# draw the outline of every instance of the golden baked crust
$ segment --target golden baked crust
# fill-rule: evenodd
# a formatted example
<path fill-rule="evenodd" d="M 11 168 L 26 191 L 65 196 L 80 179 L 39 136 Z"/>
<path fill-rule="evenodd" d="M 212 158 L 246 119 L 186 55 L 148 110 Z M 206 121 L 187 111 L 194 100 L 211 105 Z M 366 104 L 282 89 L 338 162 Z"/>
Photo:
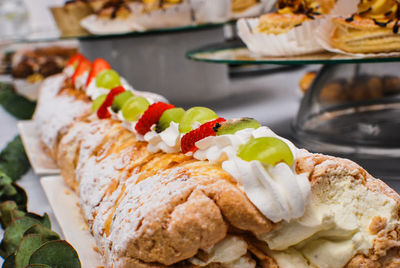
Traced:
<path fill-rule="evenodd" d="M 260 0 L 232 0 L 232 11 L 237 13 L 242 12 L 250 8 L 255 5 L 259 4 Z"/>
<path fill-rule="evenodd" d="M 361 17 L 357 15 L 352 18 L 347 20 L 343 18 L 333 18 L 333 22 L 335 25 L 335 29 L 331 37 L 331 41 L 332 45 L 344 51 L 352 53 L 372 53 L 387 52 L 400 51 L 400 34 L 394 33 L 395 21 L 392 21 L 385 25 L 378 26 L 373 19 Z"/>
<path fill-rule="evenodd" d="M 269 34 L 273 34 L 277 35 L 289 32 L 291 30 L 295 27 L 310 19 L 306 15 L 302 14 L 288 14 L 270 13 L 260 16 L 259 22 L 258 26 L 254 30 L 254 32 L 259 33 Z"/>

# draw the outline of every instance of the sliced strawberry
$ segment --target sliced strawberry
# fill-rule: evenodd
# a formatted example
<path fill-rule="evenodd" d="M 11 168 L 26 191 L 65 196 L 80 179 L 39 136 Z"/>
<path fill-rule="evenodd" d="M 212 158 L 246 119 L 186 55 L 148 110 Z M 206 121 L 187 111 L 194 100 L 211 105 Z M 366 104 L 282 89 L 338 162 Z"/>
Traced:
<path fill-rule="evenodd" d="M 182 153 L 186 154 L 188 152 L 194 152 L 198 149 L 195 145 L 196 142 L 210 136 L 216 136 L 216 132 L 215 129 L 217 129 L 219 124 L 226 121 L 224 118 L 219 118 L 212 121 L 203 124 L 198 128 L 191 131 L 183 136 L 181 142 L 181 149 Z"/>
<path fill-rule="evenodd" d="M 113 102 L 115 97 L 120 94 L 124 92 L 125 90 L 122 86 L 118 86 L 110 91 L 107 96 L 105 100 L 98 110 L 97 111 L 97 117 L 101 119 L 110 118 L 111 116 L 110 112 L 108 111 L 108 107 L 110 107 L 111 106 Z"/>
<path fill-rule="evenodd" d="M 73 66 L 76 68 L 80 61 L 81 61 L 85 58 L 82 54 L 78 53 L 76 54 L 69 59 L 66 65 L 66 67 Z"/>
<path fill-rule="evenodd" d="M 98 74 L 104 70 L 108 70 L 112 68 L 111 67 L 109 63 L 105 60 L 101 58 L 98 58 L 93 62 L 91 71 L 90 71 L 87 82 L 86 83 L 86 87 L 88 87 L 92 80 L 97 77 Z"/>
<path fill-rule="evenodd" d="M 157 123 L 164 112 L 169 109 L 175 108 L 175 106 L 173 105 L 161 102 L 157 102 L 149 106 L 149 107 L 141 117 L 137 123 L 135 127 L 136 130 L 139 134 L 144 135 L 151 130 L 151 126 Z"/>
<path fill-rule="evenodd" d="M 76 78 L 82 75 L 87 71 L 90 71 L 91 67 L 91 62 L 87 59 L 85 58 L 81 60 L 72 77 L 71 76 L 72 83 L 75 87 Z"/>

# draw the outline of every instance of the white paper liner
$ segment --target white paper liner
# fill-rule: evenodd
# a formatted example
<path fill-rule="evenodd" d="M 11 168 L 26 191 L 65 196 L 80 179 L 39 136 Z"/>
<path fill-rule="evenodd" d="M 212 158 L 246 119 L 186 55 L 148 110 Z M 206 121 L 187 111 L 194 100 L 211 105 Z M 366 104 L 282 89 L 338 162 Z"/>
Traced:
<path fill-rule="evenodd" d="M 332 12 L 332 15 L 322 20 L 315 33 L 315 37 L 317 41 L 325 50 L 336 53 L 352 56 L 363 58 L 382 57 L 399 56 L 400 52 L 373 53 L 350 53 L 339 49 L 334 47 L 331 43 L 331 37 L 335 29 L 335 26 L 332 20 L 332 18 L 337 16 L 348 17 L 357 12 L 357 5 L 360 0 L 340 0 Z"/>
<path fill-rule="evenodd" d="M 256 19 L 240 19 L 237 24 L 239 37 L 242 39 L 247 46 L 249 50 L 257 54 L 268 56 L 290 56 L 308 54 L 321 51 L 323 50 L 322 46 L 318 43 L 314 37 L 316 28 L 319 26 L 321 20 L 317 19 L 304 22 L 302 25 L 294 28 L 287 33 L 277 35 L 271 34 L 253 33 L 253 29 L 257 27 L 259 20 L 258 18 Z"/>
<path fill-rule="evenodd" d="M 143 13 L 136 18 L 132 23 L 131 27 L 140 31 L 144 31 L 150 29 L 158 29 L 178 27 L 188 26 L 193 24 L 192 16 L 191 7 L 189 2 L 184 2 L 181 4 L 175 5 L 167 8 L 158 10 L 152 11 L 148 13 Z"/>
<path fill-rule="evenodd" d="M 195 22 L 200 24 L 203 23 L 217 23 L 224 22 L 230 19 L 231 1 L 233 0 L 190 0 L 190 4 L 193 11 Z"/>
<path fill-rule="evenodd" d="M 91 15 L 81 20 L 81 26 L 85 29 L 92 34 L 98 35 L 109 34 L 121 34 L 131 32 L 137 30 L 133 26 L 134 16 L 132 15 L 126 19 L 118 19 L 120 18 L 112 19 L 108 19 L 100 18 L 96 15 Z"/>
<path fill-rule="evenodd" d="M 242 12 L 231 12 L 231 18 L 236 19 L 250 17 L 258 16 L 266 12 L 269 12 L 272 8 L 276 1 L 277 0 L 261 0 L 260 4 L 255 5 L 249 8 Z M 231 3 L 232 0 L 230 0 Z"/>

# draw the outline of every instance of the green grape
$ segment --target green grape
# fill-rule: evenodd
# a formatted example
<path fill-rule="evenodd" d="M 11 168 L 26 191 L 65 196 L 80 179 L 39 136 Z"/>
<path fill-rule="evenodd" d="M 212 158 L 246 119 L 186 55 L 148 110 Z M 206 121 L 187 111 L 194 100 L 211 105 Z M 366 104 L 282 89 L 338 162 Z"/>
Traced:
<path fill-rule="evenodd" d="M 261 125 L 260 123 L 254 119 L 250 118 L 241 118 L 239 119 L 235 119 L 222 123 L 221 127 L 219 129 L 218 127 L 217 135 L 221 135 L 234 134 L 239 131 L 244 129 L 251 128 L 256 129 L 262 126 Z"/>
<path fill-rule="evenodd" d="M 99 109 L 104 102 L 107 97 L 107 94 L 103 94 L 101 95 L 94 100 L 92 104 L 92 111 L 95 112 Z"/>
<path fill-rule="evenodd" d="M 195 122 L 199 122 L 201 124 L 205 123 L 218 118 L 218 116 L 215 112 L 208 108 L 204 107 L 193 107 L 186 111 L 181 120 L 179 129 L 181 133 L 186 133 L 192 130 L 192 127 Z"/>
<path fill-rule="evenodd" d="M 112 70 L 104 70 L 97 75 L 96 82 L 96 86 L 101 88 L 112 89 L 116 87 L 121 85 L 121 82 L 119 74 L 116 71 Z"/>
<path fill-rule="evenodd" d="M 273 165 L 273 166 L 281 162 L 284 162 L 288 165 L 292 165 L 294 162 L 294 157 L 288 145 L 280 139 L 272 137 L 260 137 L 262 138 L 251 139 L 248 143 L 241 146 L 238 151 L 238 156 L 246 161 L 250 161 L 257 160 L 265 164 Z"/>
<path fill-rule="evenodd" d="M 124 118 L 129 121 L 135 121 L 139 119 L 140 115 L 141 115 L 147 110 L 150 105 L 150 103 L 143 97 L 137 96 L 133 96 L 126 101 L 122 108 L 122 113 Z"/>
<path fill-rule="evenodd" d="M 117 113 L 120 109 L 121 110 L 126 101 L 130 98 L 134 96 L 132 92 L 130 91 L 124 91 L 124 92 L 116 96 L 113 101 L 112 106 L 112 110 Z"/>
<path fill-rule="evenodd" d="M 160 133 L 169 127 L 171 122 L 179 123 L 184 115 L 185 113 L 184 109 L 180 108 L 172 108 L 174 109 L 169 109 L 165 111 L 164 112 L 160 118 L 160 119 L 156 126 L 156 132 Z"/>

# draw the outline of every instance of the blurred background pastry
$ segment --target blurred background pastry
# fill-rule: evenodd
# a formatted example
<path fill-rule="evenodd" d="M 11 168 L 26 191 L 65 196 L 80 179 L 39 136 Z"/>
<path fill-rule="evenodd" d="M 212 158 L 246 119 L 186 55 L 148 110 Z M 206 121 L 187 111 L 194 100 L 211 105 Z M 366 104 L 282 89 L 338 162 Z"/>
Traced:
<path fill-rule="evenodd" d="M 50 9 L 55 20 L 57 24 L 57 26 L 60 31 L 62 36 L 77 36 L 86 35 L 89 33 L 85 29 L 81 27 L 80 22 L 81 20 L 94 12 L 90 5 L 86 1 L 80 0 L 75 0 L 71 1 L 67 1 L 65 5 L 60 7 L 51 7 Z"/>

